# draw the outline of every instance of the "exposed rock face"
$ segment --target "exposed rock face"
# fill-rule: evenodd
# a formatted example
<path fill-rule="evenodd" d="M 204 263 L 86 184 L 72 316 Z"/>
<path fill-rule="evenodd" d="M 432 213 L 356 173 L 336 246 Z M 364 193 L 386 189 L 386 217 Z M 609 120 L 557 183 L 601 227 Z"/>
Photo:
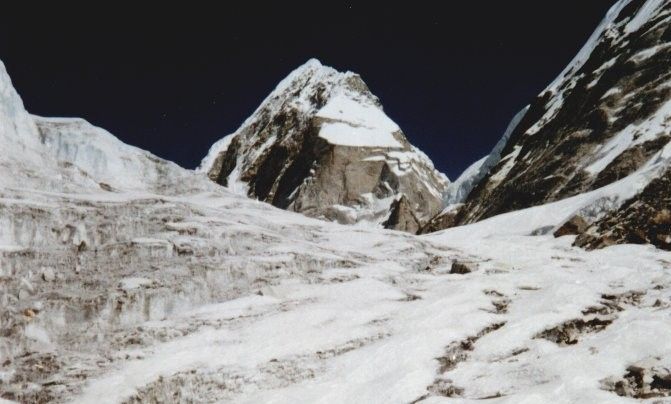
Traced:
<path fill-rule="evenodd" d="M 470 273 L 474 271 L 474 265 L 475 264 L 466 262 L 458 261 L 454 261 L 451 266 L 450 274 L 466 274 Z"/>
<path fill-rule="evenodd" d="M 576 215 L 569 220 L 560 227 L 554 233 L 554 237 L 560 237 L 568 235 L 576 235 L 580 234 L 586 230 L 589 225 L 581 216 Z"/>
<path fill-rule="evenodd" d="M 418 232 L 418 234 L 426 234 L 450 228 L 456 226 L 459 212 L 463 205 L 461 204 L 455 204 L 447 207 L 444 211 L 439 214 L 435 216 L 421 228 Z"/>
<path fill-rule="evenodd" d="M 410 203 L 405 195 L 401 195 L 398 199 L 393 202 L 391 206 L 391 212 L 388 219 L 383 224 L 385 228 L 410 232 L 415 233 L 419 230 L 421 225 L 420 222 L 414 214 Z"/>
<path fill-rule="evenodd" d="M 409 231 L 417 227 L 413 220 L 388 221 L 395 200 L 404 195 L 403 207 L 422 225 L 443 208 L 443 193 L 448 185 L 447 177 L 435 170 L 431 161 L 409 143 L 398 126 L 385 115 L 379 102 L 359 76 L 351 72 L 341 73 L 312 60 L 289 75 L 238 130 L 215 144 L 200 167 L 211 179 L 236 191 L 285 209 L 303 213 L 309 216 L 346 223 L 370 222 L 379 224 L 385 222 L 392 228 Z"/>
<path fill-rule="evenodd" d="M 651 244 L 667 250 L 671 250 L 671 168 L 663 176 L 654 180 L 638 195 L 627 202 L 618 210 L 598 221 L 576 239 L 576 245 L 592 249 L 620 243 Z"/>
<path fill-rule="evenodd" d="M 534 100 L 525 115 L 514 128 L 498 162 L 468 195 L 454 223 L 458 225 L 475 222 L 495 215 L 555 201 L 597 189 L 629 176 L 659 156 L 671 137 L 671 3 L 667 0 L 621 0 L 615 4 L 583 49 L 552 84 Z"/>
<path fill-rule="evenodd" d="M 610 377 L 601 381 L 602 389 L 613 392 L 622 397 L 630 397 L 638 399 L 649 399 L 659 397 L 667 397 L 671 396 L 671 373 L 668 368 L 661 364 L 659 358 L 646 358 L 646 359 L 627 367 L 626 372 L 622 377 Z M 653 401 L 659 403 L 664 401 Z"/>

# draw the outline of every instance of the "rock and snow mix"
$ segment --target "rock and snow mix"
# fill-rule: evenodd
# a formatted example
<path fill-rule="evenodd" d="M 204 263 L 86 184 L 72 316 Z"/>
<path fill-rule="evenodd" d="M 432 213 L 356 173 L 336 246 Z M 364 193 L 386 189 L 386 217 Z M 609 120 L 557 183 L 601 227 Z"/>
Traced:
<path fill-rule="evenodd" d="M 215 144 L 203 161 L 199 170 L 208 174 L 212 180 L 251 197 L 310 216 L 350 224 L 363 224 L 413 232 L 442 210 L 444 194 L 448 184 L 447 178 L 436 170 L 428 157 L 409 143 L 399 127 L 384 112 L 378 99 L 370 91 L 359 75 L 349 72 L 342 73 L 311 59 L 283 80 L 247 121 L 233 134 L 225 137 Z M 392 202 L 401 196 L 405 197 L 404 219 L 390 222 L 389 217 L 399 215 Z"/>
<path fill-rule="evenodd" d="M 189 171 L 125 144 L 108 133 L 81 120 L 41 118 L 27 113 L 0 63 L 0 171 L 0 202 L 0 402 L 142 403 L 147 402 L 294 402 L 437 403 L 442 402 L 545 403 L 661 403 L 671 398 L 671 253 L 646 245 L 619 245 L 589 252 L 573 245 L 575 240 L 591 247 L 633 241 L 669 245 L 671 212 L 657 209 L 660 202 L 669 205 L 670 146 L 661 144 L 631 172 L 585 192 L 426 236 L 362 226 L 344 226 L 301 216 L 237 194 L 235 189 L 281 195 L 279 184 L 264 184 L 263 177 L 249 177 L 245 170 L 269 150 L 297 151 L 280 141 L 282 128 L 299 137 L 310 133 L 312 152 L 301 151 L 285 170 L 314 169 L 309 158 L 320 147 L 347 144 L 330 150 L 334 159 L 371 163 L 385 163 L 385 184 L 411 174 L 429 185 L 422 191 L 440 200 L 445 187 L 422 152 L 411 147 L 355 74 L 335 72 L 313 60 L 287 78 L 236 135 L 218 141 L 199 172 Z M 505 184 L 529 151 L 515 144 L 515 128 L 529 126 L 533 107 L 522 112 L 489 157 L 480 161 L 458 180 L 448 200 L 458 204 L 493 166 L 493 177 Z M 667 1 L 622 1 L 613 10 L 629 15 L 607 25 L 598 32 L 652 32 L 665 21 Z M 406 193 L 367 191 L 365 184 L 356 189 L 357 197 L 380 210 L 391 207 L 383 223 L 407 229 L 419 227 L 418 209 Z M 592 163 L 611 158 L 621 147 L 657 141 L 669 121 L 645 117 L 633 127 L 627 122 L 620 130 L 637 132 L 602 144 Z M 358 222 L 363 208 L 333 202 L 334 214 Z M 574 70 L 590 64 L 585 54 L 572 63 Z M 223 171 L 230 189 L 216 185 L 207 175 L 219 181 Z M 307 91 L 287 100 L 297 83 Z M 299 118 L 308 109 L 318 125 Z M 326 85 L 336 80 L 350 90 Z M 305 124 L 310 130 L 290 132 Z M 258 125 L 275 129 L 256 132 Z M 541 138 L 543 127 L 531 137 Z"/>
<path fill-rule="evenodd" d="M 601 188 L 630 176 L 643 180 L 642 173 L 664 158 L 670 140 L 671 64 L 671 2 L 667 0 L 621 0 L 615 3 L 585 46 L 554 82 L 549 85 L 511 125 L 511 132 L 501 140 L 506 144 L 494 154 L 494 164 L 481 170 L 475 166 L 458 181 L 459 186 L 448 190 L 448 203 L 463 203 L 457 214 L 451 209 L 444 217 L 433 219 L 432 229 L 474 222 L 499 214 L 559 200 Z M 645 176 L 648 183 L 665 172 L 656 168 Z"/>

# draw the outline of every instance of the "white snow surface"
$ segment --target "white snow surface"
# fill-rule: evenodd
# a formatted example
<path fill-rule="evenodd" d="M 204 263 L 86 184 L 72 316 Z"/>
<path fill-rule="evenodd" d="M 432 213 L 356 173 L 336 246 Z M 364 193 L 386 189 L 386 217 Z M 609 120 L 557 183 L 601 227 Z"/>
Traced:
<path fill-rule="evenodd" d="M 632 33 L 638 31 L 643 25 L 649 21 L 652 16 L 658 12 L 661 7 L 668 3 L 668 0 L 647 0 L 645 4 L 641 8 L 634 17 L 625 27 L 625 32 Z"/>
<path fill-rule="evenodd" d="M 0 149 L 4 158 L 0 162 L 0 167 L 5 173 L 9 173 L 11 169 L 22 163 L 25 167 L 26 172 L 32 172 L 39 170 L 40 164 L 56 164 L 52 161 L 42 162 L 42 157 L 37 128 L 34 122 L 24 108 L 23 103 L 13 86 L 4 64 L 0 60 Z M 15 176 L 3 175 L 0 178 L 0 185 L 6 185 L 17 182 Z"/>
<path fill-rule="evenodd" d="M 188 324 L 201 324 L 182 336 L 142 347 L 137 357 L 119 360 L 111 369 L 88 381 L 73 403 L 120 402 L 134 395 L 177 391 L 184 397 L 199 401 L 255 403 L 409 402 L 428 394 L 424 402 L 473 402 L 499 394 L 492 402 L 623 403 L 631 401 L 601 389 L 601 380 L 622 376 L 629 365 L 655 356 L 671 360 L 670 311 L 668 306 L 652 307 L 657 298 L 667 304 L 671 278 L 666 267 L 671 255 L 646 246 L 620 246 L 589 253 L 569 246 L 572 239 L 528 235 L 536 227 L 557 226 L 577 203 L 539 207 L 425 237 L 331 225 L 265 207 L 256 213 L 251 201 L 239 200 L 239 215 L 229 223 L 243 234 L 268 221 L 284 223 L 281 246 L 317 236 L 321 247 L 300 241 L 296 247 L 309 256 L 320 250 L 343 257 L 359 257 L 351 268 L 321 267 L 316 281 L 290 274 L 247 295 L 194 308 L 144 325 L 154 330 L 182 328 Z M 578 344 L 564 347 L 534 336 L 565 321 L 586 317 L 580 312 L 600 303 L 601 294 L 617 294 L 632 291 L 645 291 L 641 304 L 626 306 L 605 331 L 580 335 Z M 477 333 L 494 323 L 505 325 L 476 341 L 467 357 L 453 369 L 441 374 L 438 358 L 445 355 L 447 347 Z M 446 379 L 464 390 L 460 397 L 450 399 L 428 392 L 427 387 Z M 466 275 L 449 275 L 449 264 L 456 259 L 475 262 L 476 272 Z M 231 203 L 221 196 L 190 203 L 206 204 L 217 217 L 217 205 Z M 259 244 L 247 253 L 251 262 L 264 260 L 266 246 Z M 432 256 L 442 257 L 440 263 L 424 271 L 425 261 Z M 507 311 L 499 314 L 493 309 L 495 303 L 506 302 Z M 403 250 L 403 259 L 391 258 Z"/>
<path fill-rule="evenodd" d="M 333 123 L 325 123 L 320 130 L 319 135 L 330 143 L 336 145 L 352 147 L 371 147 L 394 148 L 402 148 L 402 145 L 396 140 L 391 132 L 381 130 L 374 128 L 355 126 L 340 122 Z"/>
<path fill-rule="evenodd" d="M 399 127 L 382 111 L 380 107 L 360 100 L 355 100 L 344 94 L 339 94 L 334 97 L 315 115 L 328 121 L 322 125 L 319 135 L 331 144 L 356 147 L 369 147 L 400 148 L 404 147 L 394 138 L 394 132 L 400 131 Z"/>
<path fill-rule="evenodd" d="M 378 128 L 385 131 L 391 132 L 398 131 L 399 128 L 378 106 L 367 103 L 356 101 L 341 93 L 334 97 L 321 109 L 317 112 L 316 116 L 332 120 L 347 122 L 354 126 L 362 126 L 370 128 Z"/>
<path fill-rule="evenodd" d="M 58 311 L 42 310 L 24 330 L 25 345 L 35 352 L 50 352 L 63 357 L 68 367 L 86 369 L 85 380 L 57 372 L 56 379 L 74 388 L 61 399 L 75 403 L 121 403 L 135 396 L 137 400 L 258 403 L 419 402 L 480 402 L 484 397 L 495 403 L 626 403 L 632 401 L 603 389 L 604 380 L 622 378 L 628 366 L 654 360 L 671 367 L 671 275 L 668 270 L 671 254 L 646 246 L 617 246 L 591 253 L 571 246 L 572 236 L 556 239 L 548 234 L 574 214 L 616 206 L 640 190 L 671 159 L 671 147 L 667 147 L 635 174 L 599 190 L 550 204 L 498 216 L 475 224 L 421 237 L 390 231 L 342 226 L 310 219 L 232 194 L 219 186 L 170 195 L 129 190 L 105 192 L 95 188 L 84 194 L 32 189 L 0 188 L 1 215 L 0 242 L 52 257 L 56 272 L 69 278 L 43 283 L 31 276 L 29 256 L 8 251 L 3 257 L 24 291 L 18 304 L 46 307 L 54 288 L 78 285 L 68 293 L 92 293 L 87 289 L 106 282 L 112 287 L 97 291 L 115 302 L 129 295 L 140 304 L 121 307 L 118 318 L 96 313 L 77 343 L 62 343 L 63 332 L 79 325 L 63 321 Z M 577 343 L 566 347 L 536 336 L 543 331 L 572 320 L 591 318 L 581 312 L 601 304 L 602 295 L 632 292 L 642 293 L 640 303 L 625 304 L 602 332 L 576 333 Z M 72 250 L 50 240 L 50 228 L 65 228 L 73 220 L 77 225 L 73 245 L 85 240 L 98 254 L 82 261 L 75 274 L 65 259 Z M 119 273 L 105 251 L 118 251 L 124 244 L 132 264 Z M 465 275 L 449 274 L 454 260 L 470 262 L 475 271 Z M 18 346 L 13 340 L 0 340 L 0 364 Z M 490 329 L 466 351 L 453 351 L 462 341 Z M 111 214 L 117 227 L 111 240 L 101 224 Z M 438 386 L 460 388 L 458 397 L 445 397 Z M 139 337 L 141 344 L 106 345 L 106 341 L 133 341 Z M 455 366 L 441 371 L 441 360 L 455 360 Z M 179 258 L 190 250 L 189 261 Z M 83 218 L 68 212 L 86 212 Z M 107 270 L 100 272 L 98 259 Z"/>

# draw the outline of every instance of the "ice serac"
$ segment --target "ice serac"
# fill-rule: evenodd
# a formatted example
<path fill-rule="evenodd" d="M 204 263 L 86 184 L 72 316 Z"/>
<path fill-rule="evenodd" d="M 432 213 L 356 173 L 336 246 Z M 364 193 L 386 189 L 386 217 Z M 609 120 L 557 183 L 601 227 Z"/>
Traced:
<path fill-rule="evenodd" d="M 403 210 L 407 210 L 422 224 L 442 210 L 444 193 L 448 184 L 447 178 L 436 170 L 428 157 L 410 144 L 399 127 L 384 112 L 378 98 L 373 95 L 359 75 L 351 72 L 339 72 L 312 59 L 285 78 L 235 133 L 224 138 L 214 145 L 200 167 L 212 180 L 233 190 L 286 209 L 314 217 L 346 223 L 369 223 L 377 225 L 390 222 L 389 218 L 400 197 L 404 195 Z M 413 231 L 399 223 L 393 226 L 399 230 Z"/>
<path fill-rule="evenodd" d="M 3 158 L 0 162 L 0 168 L 5 172 L 9 172 L 20 163 L 24 167 L 26 172 L 33 171 L 37 168 L 37 162 L 40 161 L 39 144 L 36 126 L 25 109 L 21 99 L 15 90 L 3 63 L 0 60 L 0 150 L 2 150 Z M 0 185 L 14 184 L 15 176 L 2 175 L 0 179 Z"/>
<path fill-rule="evenodd" d="M 555 201 L 594 190 L 619 181 L 642 170 L 652 170 L 646 177 L 648 182 L 662 173 L 658 164 L 649 164 L 658 159 L 671 138 L 670 120 L 671 116 L 671 2 L 667 0 L 624 0 L 616 3 L 579 53 L 554 82 L 534 100 L 510 136 L 498 162 L 469 194 L 453 223 L 458 225 L 475 222 L 499 214 Z M 625 201 L 621 200 L 613 204 L 615 208 Z"/>
<path fill-rule="evenodd" d="M 3 65 L 0 61 L 0 149 L 4 157 L 0 160 L 0 170 L 13 175 L 0 175 L 0 185 L 4 187 L 41 189 L 45 191 L 90 193 L 102 191 L 113 192 L 121 190 L 130 191 L 173 193 L 185 192 L 190 189 L 207 189 L 210 183 L 199 174 L 183 169 L 171 162 L 159 158 L 148 152 L 126 144 L 104 129 L 95 126 L 80 118 L 46 118 L 33 115 L 27 112 Z"/>
<path fill-rule="evenodd" d="M 47 118 L 32 115 L 44 152 L 66 167 L 71 166 L 75 168 L 96 187 L 107 191 L 122 190 L 133 190 L 159 192 L 182 192 L 199 181 L 199 176 L 186 170 L 179 168 L 176 164 L 159 158 L 148 152 L 126 144 L 104 129 L 95 126 L 80 118 Z"/>

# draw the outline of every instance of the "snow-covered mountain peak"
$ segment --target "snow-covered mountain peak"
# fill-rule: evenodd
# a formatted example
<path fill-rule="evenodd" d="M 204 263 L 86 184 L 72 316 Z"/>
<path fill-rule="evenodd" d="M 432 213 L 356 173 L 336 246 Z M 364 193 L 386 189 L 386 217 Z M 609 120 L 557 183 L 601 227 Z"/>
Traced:
<path fill-rule="evenodd" d="M 340 72 L 333 68 L 325 65 L 313 58 L 297 68 L 281 81 L 262 104 L 281 104 L 288 102 L 299 108 L 314 112 L 324 106 L 325 101 L 336 95 L 346 95 L 360 102 L 379 105 L 379 100 L 369 90 L 359 75 L 350 71 Z"/>
<path fill-rule="evenodd" d="M 213 145 L 198 170 L 207 173 L 211 179 L 235 191 L 272 203 L 277 206 L 314 216 L 347 223 L 389 223 L 393 201 L 401 194 L 406 195 L 407 212 L 413 212 L 411 232 L 442 208 L 442 197 L 448 182 L 447 178 L 436 170 L 429 158 L 410 144 L 397 124 L 386 115 L 379 100 L 370 90 L 358 74 L 350 72 L 339 72 L 312 59 L 288 75 L 234 134 L 224 137 Z"/>
<path fill-rule="evenodd" d="M 336 121 L 344 121 L 352 126 L 363 126 L 374 129 L 376 123 L 381 123 L 387 133 L 389 128 L 393 128 L 392 132 L 398 130 L 398 126 L 383 112 L 379 99 L 372 94 L 360 76 L 350 71 L 340 72 L 333 68 L 322 64 L 317 58 L 311 58 L 305 63 L 289 73 L 261 103 L 257 109 L 241 126 L 236 133 L 257 121 L 262 120 L 269 115 L 278 114 L 284 109 L 302 113 L 306 115 L 320 115 L 324 118 Z M 215 169 L 217 157 L 226 151 L 234 133 L 215 142 L 196 171 L 208 173 Z M 375 137 L 375 133 L 357 133 L 360 144 L 366 144 L 366 134 Z M 375 115 L 375 121 L 364 121 L 368 113 Z M 334 136 L 329 136 L 327 131 L 325 138 L 337 142 Z M 387 144 L 394 143 L 387 136 Z M 348 118 L 355 121 L 349 123 Z"/>

